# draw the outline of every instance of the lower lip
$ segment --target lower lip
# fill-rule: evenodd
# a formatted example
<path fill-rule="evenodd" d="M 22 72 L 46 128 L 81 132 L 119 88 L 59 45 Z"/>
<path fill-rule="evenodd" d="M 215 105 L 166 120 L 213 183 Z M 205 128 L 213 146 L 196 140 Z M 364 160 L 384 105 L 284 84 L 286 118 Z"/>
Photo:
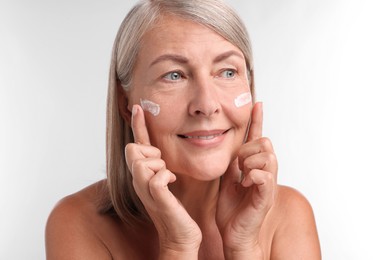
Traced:
<path fill-rule="evenodd" d="M 189 144 L 194 145 L 199 147 L 208 148 L 215 147 L 222 143 L 225 138 L 227 132 L 226 132 L 221 135 L 216 136 L 210 139 L 191 138 L 179 138 Z"/>

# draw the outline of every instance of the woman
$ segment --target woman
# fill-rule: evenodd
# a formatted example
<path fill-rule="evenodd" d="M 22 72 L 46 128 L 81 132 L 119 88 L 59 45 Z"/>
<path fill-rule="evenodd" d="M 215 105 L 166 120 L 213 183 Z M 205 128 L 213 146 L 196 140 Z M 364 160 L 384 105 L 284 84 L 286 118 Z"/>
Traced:
<path fill-rule="evenodd" d="M 235 13 L 223 3 L 217 0 L 182 1 L 178 0 L 151 0 L 138 3 L 130 12 L 122 23 L 114 45 L 110 74 L 107 119 L 107 179 L 97 183 L 64 199 L 55 207 L 48 220 L 46 232 L 47 259 L 320 259 L 320 249 L 312 210 L 306 199 L 295 190 L 277 185 L 277 162 L 270 140 L 262 136 L 262 104 L 251 102 L 254 94 L 253 66 L 251 48 L 245 27 Z"/>

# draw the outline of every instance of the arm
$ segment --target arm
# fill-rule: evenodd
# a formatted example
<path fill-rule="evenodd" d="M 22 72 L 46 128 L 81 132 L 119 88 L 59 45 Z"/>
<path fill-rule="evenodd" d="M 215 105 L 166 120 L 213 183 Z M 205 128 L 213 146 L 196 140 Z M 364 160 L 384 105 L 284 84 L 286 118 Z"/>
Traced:
<path fill-rule="evenodd" d="M 279 190 L 277 202 L 278 214 L 281 218 L 280 222 L 275 232 L 271 250 L 271 259 L 287 259 L 314 260 L 321 259 L 320 245 L 313 212 L 311 206 L 305 197 L 297 191 L 291 188 L 281 186 Z"/>
<path fill-rule="evenodd" d="M 94 228 L 88 220 L 88 215 L 82 213 L 83 208 L 80 202 L 76 199 L 72 197 L 68 197 L 58 203 L 49 216 L 46 227 L 45 239 L 46 245 L 46 259 L 50 260 L 52 259 L 61 260 L 78 259 L 82 260 L 95 259 L 112 259 L 111 254 L 100 239 L 95 235 Z"/>
<path fill-rule="evenodd" d="M 304 197 L 295 190 L 277 185 L 277 160 L 270 140 L 262 136 L 262 108 L 260 104 L 256 104 L 252 111 L 252 119 L 248 134 L 247 142 L 243 144 L 238 153 L 238 159 L 230 165 L 222 180 L 217 210 L 217 223 L 220 230 L 224 245 L 224 251 L 226 259 L 270 259 L 308 259 L 312 260 L 321 259 L 319 243 L 313 213 L 309 203 Z M 264 223 L 264 227 L 272 224 L 277 226 L 273 237 L 270 257 L 266 244 L 258 239 Z M 242 172 L 244 179 L 240 182 L 240 172 Z"/>

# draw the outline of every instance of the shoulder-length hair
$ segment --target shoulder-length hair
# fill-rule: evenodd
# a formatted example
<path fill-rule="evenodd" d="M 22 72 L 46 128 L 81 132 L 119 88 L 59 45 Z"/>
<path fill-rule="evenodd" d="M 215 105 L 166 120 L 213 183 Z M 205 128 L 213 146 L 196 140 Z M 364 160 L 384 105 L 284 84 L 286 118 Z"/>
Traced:
<path fill-rule="evenodd" d="M 150 221 L 147 213 L 135 192 L 132 183 L 132 176 L 126 164 L 124 151 L 127 143 L 134 142 L 132 130 L 120 115 L 118 105 L 118 92 L 120 87 L 127 91 L 131 86 L 132 75 L 143 35 L 154 26 L 163 15 L 172 15 L 204 25 L 223 37 L 241 50 L 245 57 L 252 96 L 254 96 L 253 63 L 251 45 L 247 31 L 242 21 L 233 9 L 220 0 L 193 0 L 189 1 L 179 0 L 144 0 L 137 3 L 129 12 L 121 24 L 114 43 L 110 68 L 107 105 L 106 152 L 107 190 L 102 201 L 101 208 L 101 213 L 112 213 L 117 216 L 123 221 L 131 225 L 140 221 Z"/>

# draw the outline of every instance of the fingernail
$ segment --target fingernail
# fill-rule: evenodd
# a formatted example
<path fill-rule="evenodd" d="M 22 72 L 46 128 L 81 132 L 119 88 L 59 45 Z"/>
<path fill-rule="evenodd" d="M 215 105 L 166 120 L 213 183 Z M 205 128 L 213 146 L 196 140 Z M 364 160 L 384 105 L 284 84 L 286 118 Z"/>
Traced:
<path fill-rule="evenodd" d="M 134 117 L 137 113 L 137 107 L 134 105 L 133 105 L 132 110 L 132 114 Z"/>

